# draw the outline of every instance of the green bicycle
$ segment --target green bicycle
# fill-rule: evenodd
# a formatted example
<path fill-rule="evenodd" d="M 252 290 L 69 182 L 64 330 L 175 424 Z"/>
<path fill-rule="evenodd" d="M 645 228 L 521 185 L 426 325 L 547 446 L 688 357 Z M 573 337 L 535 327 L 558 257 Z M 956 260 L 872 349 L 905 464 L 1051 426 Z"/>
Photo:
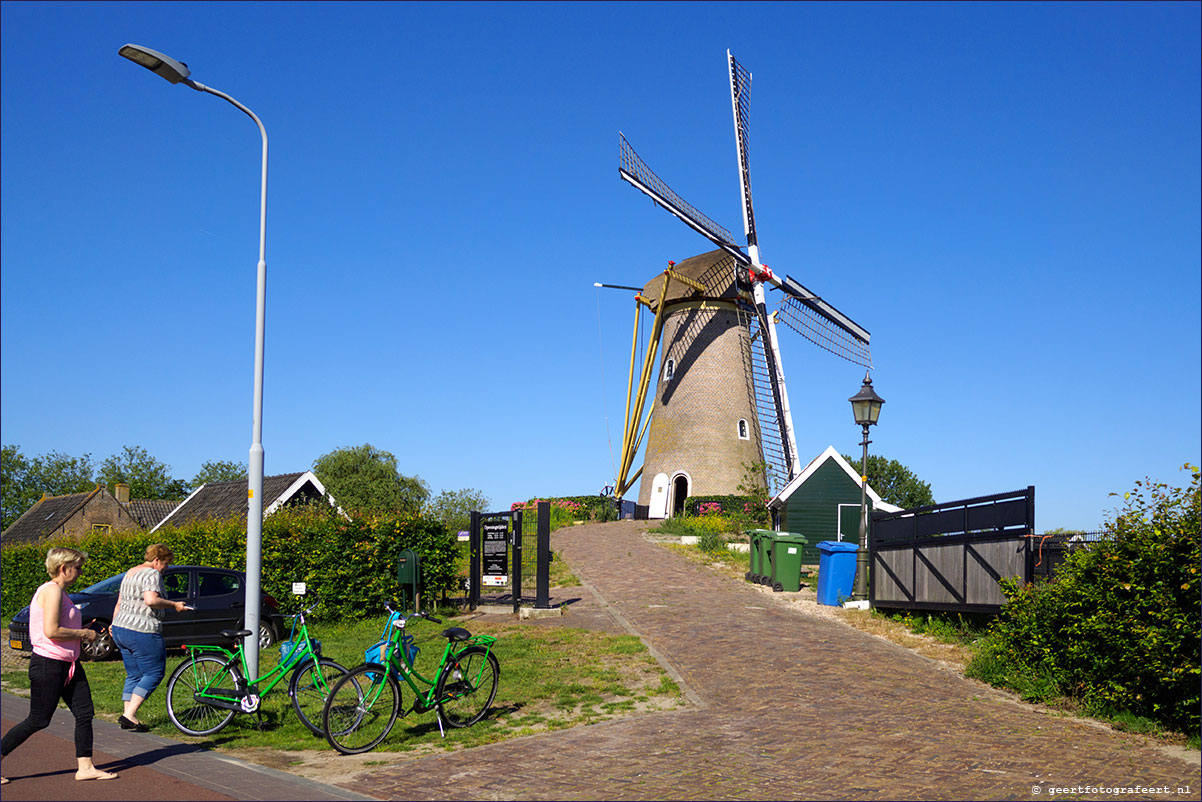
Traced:
<path fill-rule="evenodd" d="M 249 682 L 242 638 L 250 634 L 249 630 L 226 630 L 221 635 L 238 641 L 234 651 L 218 646 L 185 646 L 190 655 L 173 672 L 167 683 L 166 705 L 169 718 L 180 731 L 190 736 L 207 736 L 222 730 L 238 713 L 255 713 L 262 725 L 261 700 L 291 671 L 288 692 L 298 718 L 313 734 L 321 734 L 321 712 L 332 683 L 348 671 L 339 663 L 321 656 L 321 643 L 310 637 L 304 616 L 316 607 L 316 598 L 312 605 L 292 616 L 292 630 L 288 640 L 280 644 L 280 662 L 275 668 Z"/>
<path fill-rule="evenodd" d="M 444 721 L 452 727 L 468 727 L 485 717 L 497 693 L 500 672 L 498 661 L 492 650 L 495 637 L 472 634 L 461 627 L 451 627 L 441 633 L 447 640 L 434 681 L 416 671 L 414 661 L 419 649 L 405 630 L 407 622 L 414 618 L 423 618 L 434 623 L 442 623 L 439 618 L 420 612 L 406 617 L 386 604 L 389 615 L 380 641 L 366 651 L 367 662 L 349 672 L 337 681 L 326 700 L 322 713 L 322 724 L 327 741 L 342 754 L 357 754 L 373 749 L 388 735 L 399 716 L 436 710 L 440 731 L 445 738 Z M 414 701 L 408 710 L 402 710 L 400 679 L 414 692 Z"/>

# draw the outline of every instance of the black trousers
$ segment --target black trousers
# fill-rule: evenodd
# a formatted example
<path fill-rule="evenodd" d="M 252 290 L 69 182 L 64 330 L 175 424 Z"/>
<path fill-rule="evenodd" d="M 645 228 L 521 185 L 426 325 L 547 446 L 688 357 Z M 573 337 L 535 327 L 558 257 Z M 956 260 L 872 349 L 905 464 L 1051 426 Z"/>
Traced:
<path fill-rule="evenodd" d="M 35 653 L 30 657 L 29 674 L 31 682 L 30 695 L 30 712 L 27 718 L 11 728 L 0 743 L 0 754 L 7 755 L 20 745 L 34 733 L 49 726 L 60 699 L 64 701 L 75 718 L 74 740 L 77 759 L 93 756 L 93 727 L 94 709 L 90 688 L 82 663 L 76 660 L 74 674 L 67 682 L 71 663 L 53 659 Z"/>

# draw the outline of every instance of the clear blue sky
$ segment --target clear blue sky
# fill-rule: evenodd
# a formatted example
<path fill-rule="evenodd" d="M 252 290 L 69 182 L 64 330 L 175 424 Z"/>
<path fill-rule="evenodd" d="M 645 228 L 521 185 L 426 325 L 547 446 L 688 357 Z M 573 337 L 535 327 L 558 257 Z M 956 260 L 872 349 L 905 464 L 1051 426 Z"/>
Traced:
<path fill-rule="evenodd" d="M 332 448 L 371 442 L 438 489 L 480 488 L 498 509 L 531 496 L 593 493 L 612 480 L 621 429 L 633 307 L 630 293 L 594 290 L 593 281 L 641 285 L 665 266 L 711 246 L 617 177 L 618 131 L 686 199 L 734 232 L 742 232 L 725 56 L 727 47 L 753 73 L 751 167 L 762 260 L 814 289 L 872 332 L 876 390 L 887 400 L 871 449 L 911 466 L 941 501 L 1036 486 L 1037 528 L 1098 526 L 1121 493 L 1145 476 L 1183 484 L 1179 465 L 1200 460 L 1200 4 L 754 4 L 5 3 L 1 6 L 2 440 L 29 453 L 108 454 L 139 444 L 186 479 L 206 460 L 246 461 L 250 441 L 260 142 L 252 122 L 220 99 L 167 83 L 116 54 L 129 41 L 187 61 L 196 80 L 229 93 L 259 113 L 270 135 L 266 383 L 263 437 L 268 474 L 302 470 Z M 846 399 L 859 389 L 862 370 L 789 335 L 782 345 L 803 460 L 830 446 L 857 454 L 860 436 Z"/>

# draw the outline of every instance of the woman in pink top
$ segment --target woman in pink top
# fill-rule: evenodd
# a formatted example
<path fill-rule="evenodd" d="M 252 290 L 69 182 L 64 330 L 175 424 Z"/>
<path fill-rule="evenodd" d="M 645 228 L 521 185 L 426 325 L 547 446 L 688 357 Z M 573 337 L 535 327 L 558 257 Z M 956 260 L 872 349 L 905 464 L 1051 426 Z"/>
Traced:
<path fill-rule="evenodd" d="M 30 634 L 33 650 L 30 660 L 30 712 L 27 718 L 10 729 L 0 744 L 0 754 L 8 755 L 35 732 L 48 726 L 60 699 L 64 701 L 75 717 L 74 739 L 78 768 L 75 776 L 77 780 L 104 780 L 116 778 L 116 774 L 100 770 L 93 763 L 93 728 L 94 709 L 89 685 L 80 658 L 80 641 L 92 642 L 98 636 L 95 631 L 81 628 L 82 616 L 65 591 L 79 576 L 87 554 L 73 549 L 56 547 L 49 550 L 45 565 L 51 580 L 38 588 L 33 597 L 30 609 Z"/>

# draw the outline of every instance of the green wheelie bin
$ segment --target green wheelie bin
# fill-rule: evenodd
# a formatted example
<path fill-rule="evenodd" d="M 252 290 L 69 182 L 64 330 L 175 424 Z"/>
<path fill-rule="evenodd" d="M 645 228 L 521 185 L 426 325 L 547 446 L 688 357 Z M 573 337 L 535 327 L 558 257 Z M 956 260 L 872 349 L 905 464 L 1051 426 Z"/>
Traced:
<path fill-rule="evenodd" d="M 749 570 L 745 576 L 747 581 L 759 584 L 763 582 L 769 571 L 766 549 L 773 534 L 772 530 L 752 529 L 745 531 L 749 538 Z"/>
<path fill-rule="evenodd" d="M 775 532 L 770 544 L 771 552 L 771 573 L 769 583 L 775 592 L 795 592 L 801 590 L 801 568 L 804 548 L 809 542 L 802 534 L 791 532 Z"/>

